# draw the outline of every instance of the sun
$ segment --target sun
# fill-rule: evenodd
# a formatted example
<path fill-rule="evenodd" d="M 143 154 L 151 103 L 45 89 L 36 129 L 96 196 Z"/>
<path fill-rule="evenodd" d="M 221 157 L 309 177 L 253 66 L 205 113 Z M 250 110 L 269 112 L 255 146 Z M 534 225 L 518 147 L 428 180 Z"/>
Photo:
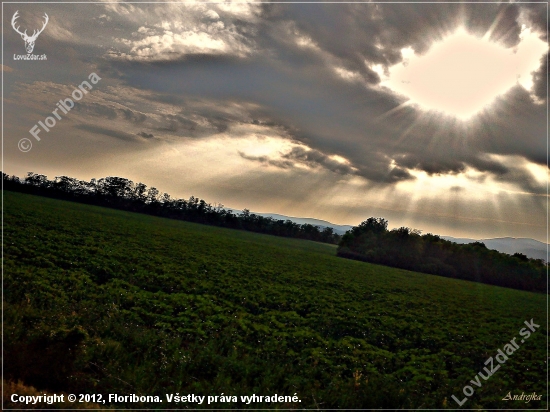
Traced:
<path fill-rule="evenodd" d="M 464 28 L 460 28 L 443 40 L 433 44 L 425 55 L 417 56 L 411 47 L 402 50 L 403 62 L 389 68 L 389 75 L 383 79 L 381 85 L 409 98 L 409 103 L 417 105 L 426 110 L 433 110 L 447 114 L 462 120 L 468 120 L 491 104 L 497 96 L 502 95 L 518 84 L 528 90 L 533 86 L 532 73 L 540 67 L 541 59 L 548 49 L 548 44 L 540 39 L 537 35 L 524 27 L 520 36 L 520 42 L 515 48 L 507 48 L 486 38 L 482 38 L 469 34 Z"/>

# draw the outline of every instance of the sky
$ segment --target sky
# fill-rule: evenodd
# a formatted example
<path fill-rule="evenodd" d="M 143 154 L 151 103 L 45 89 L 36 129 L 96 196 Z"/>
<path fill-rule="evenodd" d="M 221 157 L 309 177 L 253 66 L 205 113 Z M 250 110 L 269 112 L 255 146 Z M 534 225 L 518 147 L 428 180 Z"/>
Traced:
<path fill-rule="evenodd" d="M 198 197 L 233 209 L 323 219 L 333 223 L 355 225 L 371 216 L 387 218 L 390 228 L 405 226 L 436 234 L 469 238 L 526 237 L 547 242 L 548 167 L 547 122 L 548 3 L 361 3 L 252 3 L 226 2 L 53 4 L 3 4 L 3 172 L 22 177 L 29 172 L 82 179 L 120 176 L 158 188 L 176 198 Z M 40 30 L 31 53 L 43 60 L 22 60 L 28 54 L 23 36 Z"/>

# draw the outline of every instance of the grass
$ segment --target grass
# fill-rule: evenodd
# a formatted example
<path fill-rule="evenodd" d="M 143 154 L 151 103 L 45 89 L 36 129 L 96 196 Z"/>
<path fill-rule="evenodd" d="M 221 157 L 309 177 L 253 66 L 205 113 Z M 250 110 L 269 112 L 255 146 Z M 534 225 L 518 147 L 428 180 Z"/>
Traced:
<path fill-rule="evenodd" d="M 484 366 L 484 362 L 513 338 L 530 318 L 541 325 L 493 376 L 481 384 L 463 408 L 544 408 L 547 401 L 501 401 L 508 392 L 546 394 L 546 299 L 543 295 L 428 275 L 338 258 L 332 245 L 212 227 L 4 191 L 4 376 L 41 390 L 97 394 L 158 395 L 165 401 L 161 404 L 118 404 L 109 406 L 138 408 L 369 408 L 457 408 L 450 395 L 463 399 L 462 390 Z M 239 401 L 196 404 L 167 404 L 165 394 L 236 395 Z M 240 395 L 274 395 L 298 395 L 301 403 L 248 404 L 240 402 Z"/>

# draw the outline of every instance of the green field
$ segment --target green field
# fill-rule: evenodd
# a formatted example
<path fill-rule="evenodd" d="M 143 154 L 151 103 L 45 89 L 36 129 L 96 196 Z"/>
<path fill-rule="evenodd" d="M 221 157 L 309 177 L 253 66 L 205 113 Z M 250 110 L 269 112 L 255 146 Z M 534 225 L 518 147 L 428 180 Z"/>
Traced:
<path fill-rule="evenodd" d="M 463 399 L 462 389 L 484 366 L 484 362 L 513 338 L 530 318 L 541 325 L 488 381 L 483 381 L 462 408 L 536 409 L 547 407 L 545 396 L 542 401 L 502 401 L 508 392 L 546 394 L 546 295 L 532 293 L 394 269 L 335 257 L 336 246 L 200 225 L 4 191 L 4 280 L 4 378 L 51 392 L 162 396 L 164 404 L 117 404 L 110 407 L 151 408 L 458 408 L 451 395 Z M 221 402 L 209 404 L 166 403 L 165 393 L 238 396 L 238 402 Z M 240 395 L 298 395 L 300 403 L 242 404 Z"/>

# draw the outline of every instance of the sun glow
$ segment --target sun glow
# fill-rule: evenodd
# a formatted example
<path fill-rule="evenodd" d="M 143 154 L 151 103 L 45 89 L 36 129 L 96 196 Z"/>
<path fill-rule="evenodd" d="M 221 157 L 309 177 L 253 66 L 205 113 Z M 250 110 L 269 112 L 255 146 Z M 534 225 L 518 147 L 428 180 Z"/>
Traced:
<path fill-rule="evenodd" d="M 533 86 L 532 73 L 540 67 L 541 59 L 548 49 L 548 45 L 528 29 L 524 27 L 520 36 L 520 43 L 514 48 L 506 48 L 487 39 L 481 39 L 468 33 L 462 27 L 441 42 L 435 43 L 425 55 L 421 56 L 416 55 L 411 47 L 402 49 L 403 62 L 389 68 L 389 76 L 383 79 L 381 85 L 409 98 L 409 102 L 428 110 L 434 110 L 466 120 L 480 112 L 494 101 L 497 96 L 502 95 L 518 84 L 528 90 Z"/>

